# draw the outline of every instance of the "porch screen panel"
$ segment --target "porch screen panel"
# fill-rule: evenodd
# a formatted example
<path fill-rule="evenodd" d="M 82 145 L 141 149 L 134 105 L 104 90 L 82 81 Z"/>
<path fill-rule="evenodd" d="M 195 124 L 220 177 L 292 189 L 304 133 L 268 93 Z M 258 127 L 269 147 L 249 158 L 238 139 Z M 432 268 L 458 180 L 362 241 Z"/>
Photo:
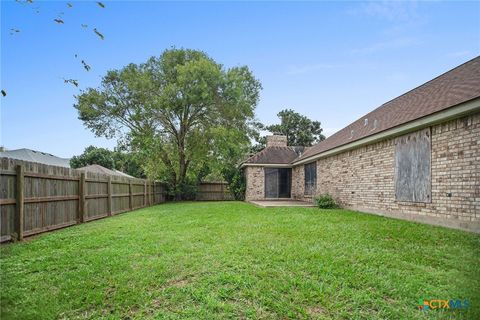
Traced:
<path fill-rule="evenodd" d="M 265 197 L 268 198 L 277 198 L 279 190 L 278 189 L 278 169 L 274 168 L 265 168 Z"/>
<path fill-rule="evenodd" d="M 291 194 L 291 169 L 289 168 L 280 168 L 282 169 L 278 169 L 278 179 L 279 177 L 278 184 L 279 188 L 278 195 L 279 198 L 290 198 Z"/>

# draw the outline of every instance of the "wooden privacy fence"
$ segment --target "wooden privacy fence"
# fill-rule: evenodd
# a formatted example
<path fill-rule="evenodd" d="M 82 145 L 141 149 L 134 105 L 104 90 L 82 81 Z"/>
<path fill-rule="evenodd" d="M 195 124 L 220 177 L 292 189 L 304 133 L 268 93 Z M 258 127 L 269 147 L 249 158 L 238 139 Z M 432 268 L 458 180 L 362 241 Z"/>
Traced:
<path fill-rule="evenodd" d="M 29 162 L 6 158 L 0 158 L 1 163 L 0 180 L 0 243 L 13 239 L 22 240 L 24 236 L 28 236 L 93 220 L 160 203 L 165 202 L 165 186 L 161 183 L 140 179 L 134 179 L 118 176 L 111 176 L 97 173 L 85 172 L 78 170 Z"/>
<path fill-rule="evenodd" d="M 228 184 L 224 182 L 203 182 L 198 185 L 196 196 L 196 200 L 201 201 L 217 201 L 230 200 L 234 200 L 234 198 L 230 192 L 228 188 Z"/>

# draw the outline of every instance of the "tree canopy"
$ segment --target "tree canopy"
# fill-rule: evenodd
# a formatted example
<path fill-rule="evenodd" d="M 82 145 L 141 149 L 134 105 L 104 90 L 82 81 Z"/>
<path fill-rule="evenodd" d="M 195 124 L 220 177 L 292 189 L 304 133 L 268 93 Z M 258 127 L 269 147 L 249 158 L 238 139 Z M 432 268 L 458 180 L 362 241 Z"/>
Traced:
<path fill-rule="evenodd" d="M 90 165 L 95 164 L 100 165 L 106 168 L 111 169 L 115 169 L 115 164 L 113 156 L 113 152 L 107 149 L 103 148 L 98 148 L 94 146 L 88 146 L 81 155 L 77 156 L 73 156 L 70 160 L 70 164 L 72 168 L 79 168 Z"/>
<path fill-rule="evenodd" d="M 323 130 L 319 121 L 312 120 L 290 109 L 285 109 L 276 114 L 280 120 L 280 124 L 267 125 L 263 125 L 262 129 L 266 130 L 274 134 L 278 134 L 287 136 L 287 143 L 291 146 L 305 146 L 307 147 L 324 140 L 325 136 L 322 134 Z M 258 144 L 254 147 L 254 151 L 257 151 L 265 147 L 267 137 L 263 136 L 258 139 Z"/>
<path fill-rule="evenodd" d="M 158 57 L 151 57 L 147 62 L 139 64 L 131 64 L 119 70 L 111 70 L 103 77 L 100 87 L 87 89 L 77 96 L 75 107 L 78 111 L 79 119 L 98 136 L 117 137 L 139 154 L 148 175 L 167 182 L 175 193 L 181 194 L 184 187 L 195 183 L 213 171 L 221 172 L 223 166 L 238 161 L 249 147 L 251 138 L 256 132 L 254 111 L 259 99 L 261 85 L 246 66 L 235 67 L 227 69 L 203 52 L 194 50 L 173 48 L 165 51 Z"/>

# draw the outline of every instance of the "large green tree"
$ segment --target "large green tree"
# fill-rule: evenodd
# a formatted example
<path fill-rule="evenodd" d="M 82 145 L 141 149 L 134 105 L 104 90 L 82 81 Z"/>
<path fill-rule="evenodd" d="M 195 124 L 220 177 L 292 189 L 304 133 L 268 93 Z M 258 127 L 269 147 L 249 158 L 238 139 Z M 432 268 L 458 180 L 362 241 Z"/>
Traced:
<path fill-rule="evenodd" d="M 280 120 L 280 124 L 266 125 L 261 126 L 261 128 L 270 132 L 273 134 L 279 134 L 287 136 L 288 145 L 293 146 L 305 146 L 307 147 L 324 140 L 325 136 L 322 134 L 323 130 L 319 121 L 312 120 L 290 109 L 285 109 L 276 114 Z M 258 144 L 253 147 L 254 152 L 258 151 L 265 147 L 267 137 L 263 136 L 257 139 Z"/>
<path fill-rule="evenodd" d="M 98 136 L 117 137 L 141 156 L 148 175 L 166 181 L 177 195 L 182 193 L 185 187 L 195 183 L 217 166 L 230 162 L 229 156 L 240 159 L 242 150 L 249 146 L 250 138 L 255 134 L 254 110 L 258 102 L 261 85 L 246 66 L 227 69 L 217 63 L 204 52 L 185 49 L 170 49 L 142 64 L 131 64 L 120 70 L 109 71 L 103 78 L 99 88 L 90 88 L 82 92 L 77 98 L 76 108 L 82 121 Z"/>

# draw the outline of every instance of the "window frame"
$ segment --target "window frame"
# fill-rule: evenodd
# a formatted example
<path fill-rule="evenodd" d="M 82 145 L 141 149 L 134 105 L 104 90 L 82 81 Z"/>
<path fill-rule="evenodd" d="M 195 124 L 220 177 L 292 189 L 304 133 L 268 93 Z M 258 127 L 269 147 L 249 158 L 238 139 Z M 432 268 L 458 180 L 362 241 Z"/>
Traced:
<path fill-rule="evenodd" d="M 395 175 L 394 179 L 395 197 L 395 202 L 414 203 L 432 203 L 432 157 L 431 134 L 430 128 L 426 128 L 415 132 L 404 135 L 395 139 L 395 152 L 394 165 Z"/>
<path fill-rule="evenodd" d="M 304 196 L 314 196 L 315 192 L 316 192 L 317 180 L 317 163 L 316 161 L 304 164 Z"/>

